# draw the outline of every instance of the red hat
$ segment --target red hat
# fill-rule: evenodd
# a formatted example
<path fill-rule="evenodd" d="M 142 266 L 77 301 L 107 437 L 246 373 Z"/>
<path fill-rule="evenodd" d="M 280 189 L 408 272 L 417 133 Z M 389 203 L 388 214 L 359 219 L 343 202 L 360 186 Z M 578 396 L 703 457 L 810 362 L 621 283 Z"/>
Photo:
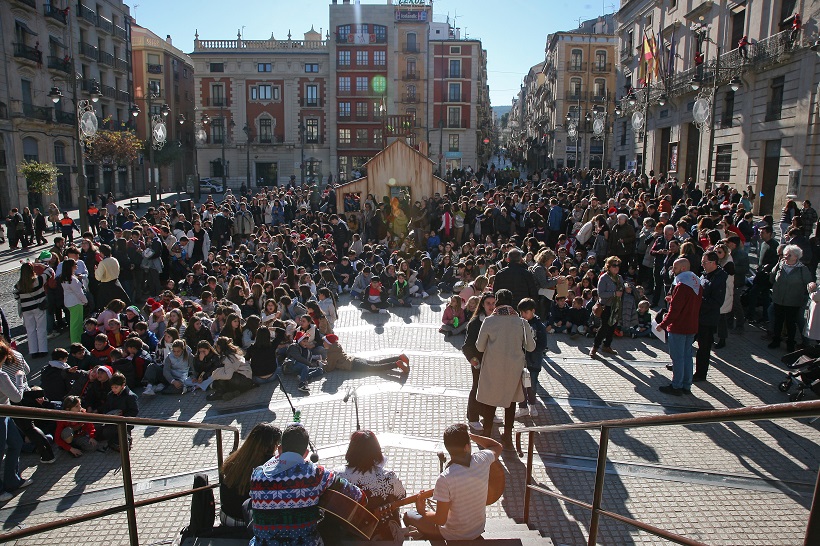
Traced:
<path fill-rule="evenodd" d="M 307 236 L 306 235 L 305 233 L 301 233 L 300 235 L 300 239 L 303 240 L 305 240 Z"/>
<path fill-rule="evenodd" d="M 337 344 L 339 339 L 337 335 L 333 334 L 329 334 L 325 336 L 324 336 L 323 340 L 328 343 L 332 345 Z"/>
<path fill-rule="evenodd" d="M 330 239 L 332 236 L 332 234 L 330 233 L 326 233 L 324 237 L 326 239 Z"/>
<path fill-rule="evenodd" d="M 146 303 L 151 306 L 150 307 L 152 312 L 155 311 L 161 307 L 163 305 L 152 298 L 147 298 Z"/>
<path fill-rule="evenodd" d="M 610 207 L 607 212 L 609 216 L 610 215 L 617 213 L 617 209 L 614 207 Z"/>
<path fill-rule="evenodd" d="M 112 378 L 114 372 L 112 367 L 107 365 L 103 366 L 98 367 L 98 373 L 103 373 L 107 375 L 108 379 Z"/>
<path fill-rule="evenodd" d="M 161 233 L 161 229 L 155 226 L 151 226 L 151 229 L 156 233 L 154 234 L 160 235 Z"/>
<path fill-rule="evenodd" d="M 297 342 L 301 341 L 301 339 L 307 336 L 307 333 L 302 331 L 297 331 L 294 336 L 294 340 Z"/>

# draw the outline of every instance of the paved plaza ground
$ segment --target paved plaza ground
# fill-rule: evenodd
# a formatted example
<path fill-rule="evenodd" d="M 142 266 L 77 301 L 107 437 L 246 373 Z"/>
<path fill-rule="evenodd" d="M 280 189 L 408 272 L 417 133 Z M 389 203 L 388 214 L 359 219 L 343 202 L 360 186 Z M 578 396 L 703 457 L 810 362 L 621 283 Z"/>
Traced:
<path fill-rule="evenodd" d="M 619 431 L 612 433 L 603 508 L 712 544 L 793 545 L 802 541 L 820 456 L 818 427 L 801 420 Z M 408 376 L 392 373 L 377 375 L 335 371 L 310 384 L 310 395 L 297 394 L 295 377 L 285 381 L 317 447 L 323 464 L 333 467 L 342 464 L 347 441 L 356 424 L 353 402 L 342 401 L 349 387 L 358 387 L 361 426 L 377 433 L 388 458 L 388 466 L 396 470 L 409 492 L 431 487 L 437 475 L 442 432 L 448 424 L 464 420 L 470 380 L 469 368 L 459 350 L 464 336 L 445 338 L 437 332 L 444 302 L 431 296 L 419 306 L 386 315 L 363 314 L 344 296 L 335 328 L 347 352 L 358 354 L 409 354 L 412 368 Z M 784 376 L 779 353 L 768 350 L 759 330 L 747 327 L 743 335 L 731 335 L 726 348 L 717 351 L 709 382 L 695 384 L 692 396 L 672 397 L 656 390 L 670 381 L 669 358 L 660 342 L 616 338 L 619 357 L 591 361 L 586 355 L 592 340 L 550 335 L 548 358 L 540 377 L 538 416 L 521 421 L 520 425 L 565 423 L 785 402 L 776 385 Z M 118 455 L 93 453 L 76 460 L 61 452 L 55 465 L 37 467 L 36 455 L 22 456 L 23 474 L 35 483 L 0 509 L 4 531 L 119 504 L 123 498 Z M 215 480 L 216 451 L 213 433 L 137 427 L 132 454 L 133 478 L 138 499 L 190 487 L 193 472 L 207 470 Z M 202 393 L 141 398 L 141 417 L 238 425 L 245 436 L 260 420 L 286 425 L 292 417 L 279 386 L 263 386 L 228 402 L 207 402 Z M 535 482 L 553 490 L 591 503 L 598 433 L 569 432 L 537 438 Z M 548 497 L 533 495 L 531 524 L 557 545 L 585 545 L 589 519 L 588 512 Z M 124 514 L 21 540 L 17 544 L 128 544 Z M 140 544 L 168 544 L 189 519 L 188 498 L 138 510 Z M 521 518 L 526 461 L 507 451 L 502 460 L 508 472 L 505 497 L 487 509 L 491 519 Z M 598 543 L 612 545 L 666 545 L 664 540 L 603 519 Z M 69 343 L 64 335 L 51 345 Z"/>

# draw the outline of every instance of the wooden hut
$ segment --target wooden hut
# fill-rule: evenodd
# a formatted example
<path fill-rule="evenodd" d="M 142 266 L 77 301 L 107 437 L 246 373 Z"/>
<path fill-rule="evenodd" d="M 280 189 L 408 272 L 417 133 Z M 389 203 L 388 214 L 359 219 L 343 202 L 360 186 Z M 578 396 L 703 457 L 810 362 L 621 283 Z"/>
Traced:
<path fill-rule="evenodd" d="M 424 154 L 426 143 L 422 143 L 420 151 L 407 144 L 403 139 L 397 139 L 364 164 L 367 176 L 340 185 L 336 188 L 337 210 L 344 211 L 344 199 L 353 193 L 362 203 L 368 194 L 373 194 L 378 203 L 386 196 L 390 198 L 399 195 L 402 190 L 408 191 L 412 201 L 419 200 L 423 197 L 431 197 L 437 192 L 443 195 L 446 191 L 446 182 L 432 173 L 435 163 Z"/>

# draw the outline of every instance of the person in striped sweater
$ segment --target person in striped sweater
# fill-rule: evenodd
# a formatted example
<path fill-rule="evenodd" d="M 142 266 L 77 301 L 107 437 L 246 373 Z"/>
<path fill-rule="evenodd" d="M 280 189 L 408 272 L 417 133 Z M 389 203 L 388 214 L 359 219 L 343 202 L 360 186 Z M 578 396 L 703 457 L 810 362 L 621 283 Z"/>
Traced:
<path fill-rule="evenodd" d="M 14 298 L 19 302 L 20 315 L 23 320 L 27 335 L 29 353 L 32 358 L 48 356 L 48 341 L 45 284 L 54 274 L 52 268 L 39 264 L 33 264 L 29 262 L 24 262 L 21 267 L 19 280 L 13 290 Z"/>
<path fill-rule="evenodd" d="M 322 546 L 323 542 L 318 529 L 320 517 L 319 505 L 320 497 L 329 489 L 336 490 L 365 506 L 367 496 L 358 488 L 329 470 L 308 460 L 309 433 L 301 423 L 293 423 L 285 429 L 276 455 L 252 471 L 250 490 L 251 508 L 253 512 L 253 537 L 249 546 L 273 546 L 299 544 L 303 546 Z"/>

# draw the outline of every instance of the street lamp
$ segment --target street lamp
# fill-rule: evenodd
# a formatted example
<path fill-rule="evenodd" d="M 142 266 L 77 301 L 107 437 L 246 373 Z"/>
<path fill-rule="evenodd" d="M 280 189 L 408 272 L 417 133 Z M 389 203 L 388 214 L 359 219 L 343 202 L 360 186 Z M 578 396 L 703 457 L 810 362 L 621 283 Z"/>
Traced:
<path fill-rule="evenodd" d="M 159 87 L 151 84 L 149 84 L 148 90 L 144 97 L 138 99 L 147 101 L 148 108 L 149 122 L 150 122 L 147 140 L 149 144 L 149 178 L 151 205 L 156 206 L 158 201 L 157 197 L 158 169 L 155 172 L 154 150 L 161 150 L 164 146 L 166 142 L 168 134 L 167 128 L 164 119 L 170 114 L 171 110 L 167 103 L 163 104 L 158 115 L 152 113 L 153 100 L 160 98 L 161 94 Z M 138 117 L 141 111 L 135 103 L 129 110 L 133 117 Z"/>
<path fill-rule="evenodd" d="M 615 112 L 616 116 L 631 116 L 631 123 L 633 130 L 642 132 L 642 145 L 641 168 L 646 174 L 647 136 L 647 119 L 649 107 L 653 102 L 661 106 L 665 106 L 667 98 L 665 94 L 661 93 L 653 97 L 651 85 L 647 84 L 645 87 L 637 88 L 627 86 L 627 95 L 621 99 L 620 104 L 616 106 Z M 637 95 L 638 91 L 642 93 L 642 97 L 640 102 Z"/>
<path fill-rule="evenodd" d="M 246 143 L 246 162 L 247 166 L 246 175 L 246 187 L 249 192 L 250 191 L 251 185 L 250 151 L 251 135 L 251 130 L 249 125 L 247 121 L 243 128 L 243 131 L 246 135 L 247 140 Z"/>
<path fill-rule="evenodd" d="M 81 229 L 84 233 L 89 228 L 87 198 L 87 179 L 83 149 L 84 145 L 91 142 L 97 134 L 98 122 L 93 104 L 98 102 L 102 95 L 98 82 L 94 79 L 89 94 L 89 99 L 79 99 L 76 70 L 71 69 L 72 99 L 77 118 L 76 129 L 75 159 L 78 171 L 78 204 Z M 64 97 L 58 86 L 52 86 L 48 95 L 56 105 Z"/>

